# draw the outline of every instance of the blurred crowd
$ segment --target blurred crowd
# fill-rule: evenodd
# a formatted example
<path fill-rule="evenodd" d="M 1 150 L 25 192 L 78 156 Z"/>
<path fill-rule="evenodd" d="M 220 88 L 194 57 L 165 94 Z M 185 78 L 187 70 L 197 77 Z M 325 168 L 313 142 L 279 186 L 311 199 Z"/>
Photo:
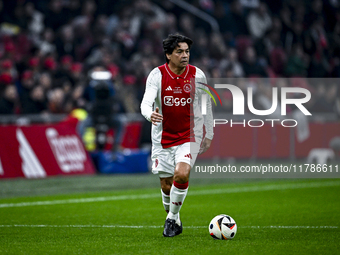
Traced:
<path fill-rule="evenodd" d="M 112 75 L 112 94 L 116 103 L 116 112 L 127 113 L 139 113 L 139 107 L 145 88 L 146 77 L 153 68 L 165 62 L 162 47 L 162 41 L 168 34 L 179 32 L 193 39 L 194 43 L 191 53 L 191 63 L 202 69 L 208 78 L 223 78 L 260 77 L 269 78 L 284 77 L 289 78 L 283 86 L 290 86 L 293 79 L 300 78 L 295 86 L 303 86 L 312 91 L 314 100 L 309 105 L 311 111 L 331 112 L 335 109 L 340 90 L 336 81 L 328 84 L 327 79 L 340 76 L 340 0 L 285 0 L 281 1 L 239 0 L 198 0 L 186 1 L 198 9 L 213 16 L 219 24 L 219 31 L 214 30 L 207 22 L 172 3 L 172 1 L 150 0 L 16 0 L 8 1 L 0 0 L 0 114 L 23 114 L 68 113 L 77 108 L 84 108 L 94 99 L 91 93 L 89 73 L 93 70 L 108 70 Z M 262 97 L 270 96 L 271 86 L 255 86 Z M 315 83 L 301 78 L 326 78 Z M 224 100 L 230 100 L 230 94 L 223 93 Z"/>

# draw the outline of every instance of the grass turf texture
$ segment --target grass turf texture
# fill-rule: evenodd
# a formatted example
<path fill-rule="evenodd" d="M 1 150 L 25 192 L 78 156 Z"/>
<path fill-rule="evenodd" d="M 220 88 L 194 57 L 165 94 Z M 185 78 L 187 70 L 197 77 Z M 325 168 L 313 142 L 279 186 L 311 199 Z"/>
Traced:
<path fill-rule="evenodd" d="M 139 188 L 111 191 L 94 191 L 85 193 L 39 196 L 26 192 L 30 197 L 5 198 L 0 200 L 0 254 L 339 254 L 340 246 L 340 223 L 339 219 L 340 199 L 340 180 L 270 180 L 242 181 L 231 183 L 226 180 L 218 180 L 219 184 L 191 184 L 189 192 L 181 211 L 181 217 L 183 224 L 183 234 L 173 238 L 164 238 L 162 234 L 164 221 L 166 215 L 162 206 L 159 188 L 143 189 Z M 222 213 L 229 214 L 236 220 L 238 227 L 236 236 L 232 241 L 215 240 L 209 236 L 208 225 L 213 216 Z M 155 176 L 144 177 L 155 185 Z M 75 185 L 84 179 L 71 178 Z M 48 204 L 36 205 L 36 201 L 47 201 Z M 50 182 L 52 180 L 33 180 L 41 183 Z M 91 183 L 91 178 L 86 179 Z M 19 204 L 24 202 L 29 204 Z"/>

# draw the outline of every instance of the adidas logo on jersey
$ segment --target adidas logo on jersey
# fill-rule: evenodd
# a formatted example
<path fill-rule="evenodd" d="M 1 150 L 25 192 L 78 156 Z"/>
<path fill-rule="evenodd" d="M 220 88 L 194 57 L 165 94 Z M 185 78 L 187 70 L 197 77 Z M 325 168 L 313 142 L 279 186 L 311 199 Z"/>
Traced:
<path fill-rule="evenodd" d="M 188 154 L 187 154 L 183 157 L 187 157 L 191 159 L 192 159 L 192 157 L 190 153 Z"/>
<path fill-rule="evenodd" d="M 171 85 L 170 87 L 169 85 L 166 89 L 166 91 L 172 91 Z"/>

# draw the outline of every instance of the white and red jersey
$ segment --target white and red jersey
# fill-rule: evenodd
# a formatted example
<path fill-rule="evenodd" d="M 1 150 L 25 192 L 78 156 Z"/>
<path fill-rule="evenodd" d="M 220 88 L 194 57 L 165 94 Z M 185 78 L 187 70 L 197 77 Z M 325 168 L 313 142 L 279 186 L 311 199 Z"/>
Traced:
<path fill-rule="evenodd" d="M 172 72 L 167 63 L 152 70 L 149 75 L 146 82 L 146 90 L 141 105 L 141 111 L 143 116 L 150 122 L 151 115 L 155 108 L 159 106 L 159 113 L 163 115 L 163 121 L 156 126 L 152 124 L 152 141 L 154 146 L 161 145 L 164 149 L 192 141 L 201 141 L 203 136 L 203 124 L 205 125 L 206 133 L 206 138 L 213 139 L 213 119 L 212 114 L 211 101 L 207 99 L 207 107 L 206 115 L 203 117 L 201 113 L 201 95 L 206 92 L 198 88 L 208 89 L 198 82 L 206 83 L 206 78 L 203 72 L 198 68 L 191 65 L 187 65 L 185 70 L 181 75 L 177 75 Z"/>

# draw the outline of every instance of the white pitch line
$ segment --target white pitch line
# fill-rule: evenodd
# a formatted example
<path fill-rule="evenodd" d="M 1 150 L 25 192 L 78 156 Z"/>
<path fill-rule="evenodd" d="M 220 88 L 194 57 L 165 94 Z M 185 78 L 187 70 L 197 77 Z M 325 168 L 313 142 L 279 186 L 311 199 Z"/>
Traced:
<path fill-rule="evenodd" d="M 257 228 L 261 229 L 262 228 L 279 229 L 337 229 L 340 227 L 336 226 L 242 226 L 237 228 Z"/>
<path fill-rule="evenodd" d="M 16 228 L 20 227 L 25 228 L 129 228 L 133 229 L 152 228 L 162 228 L 165 226 L 159 225 L 160 226 L 152 225 L 147 226 L 125 225 L 32 225 L 18 224 L 15 224 L 11 225 L 0 225 L 0 228 Z M 336 226 L 238 226 L 239 230 L 241 228 L 266 229 L 337 229 L 340 227 Z M 184 226 L 184 228 L 193 229 L 209 228 L 207 227 L 209 226 Z"/>
<path fill-rule="evenodd" d="M 162 228 L 165 227 L 160 225 L 158 226 L 151 226 L 153 225 L 148 226 L 144 226 L 124 225 L 40 225 L 42 224 L 36 225 L 18 224 L 14 224 L 12 225 L 0 225 L 0 228 L 7 228 L 18 227 L 37 228 Z"/>
<path fill-rule="evenodd" d="M 280 190 L 294 189 L 313 188 L 327 187 L 336 186 L 340 186 L 340 181 L 329 181 L 325 182 L 296 183 L 273 184 L 257 186 L 237 187 L 231 188 L 215 189 L 192 191 L 189 192 L 190 196 L 204 195 L 217 194 L 228 194 L 233 193 L 254 192 Z M 70 199 L 58 200 L 36 201 L 28 202 L 10 203 L 6 203 L 0 204 L 0 208 L 33 206 L 44 205 L 73 204 L 81 203 L 102 202 L 106 201 L 129 200 L 146 199 L 159 198 L 161 194 L 155 193 L 150 194 L 132 195 L 124 195 L 101 197 L 84 198 Z"/>

